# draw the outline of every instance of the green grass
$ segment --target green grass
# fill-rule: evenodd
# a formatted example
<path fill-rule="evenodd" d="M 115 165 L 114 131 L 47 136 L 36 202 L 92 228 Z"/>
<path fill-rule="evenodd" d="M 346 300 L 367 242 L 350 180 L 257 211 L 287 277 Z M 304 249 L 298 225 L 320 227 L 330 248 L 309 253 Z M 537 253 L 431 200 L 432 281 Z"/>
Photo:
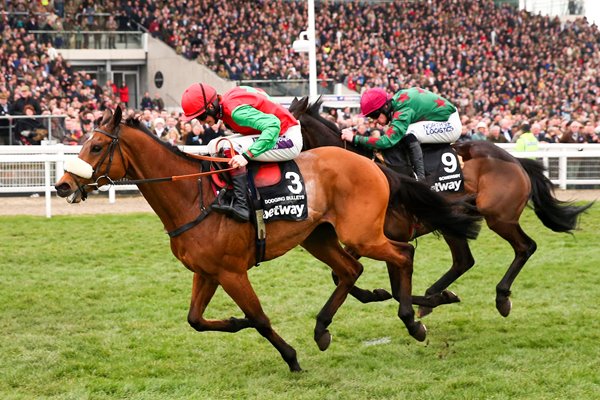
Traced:
<path fill-rule="evenodd" d="M 0 217 L 0 399 L 448 399 L 600 399 L 600 292 L 598 230 L 600 207 L 595 207 L 582 220 L 581 229 L 575 236 L 551 233 L 528 210 L 522 220 L 525 230 L 538 242 L 538 250 L 513 284 L 513 312 L 503 319 L 494 308 L 495 288 L 513 257 L 508 245 L 484 227 L 480 238 L 471 245 L 478 264 L 450 288 L 462 298 L 462 303 L 441 307 L 424 320 L 429 330 L 426 343 L 414 342 L 396 315 L 398 306 L 392 302 L 364 305 L 349 298 L 332 323 L 333 344 L 326 352 L 320 352 L 312 339 L 315 316 L 333 290 L 329 270 L 300 248 L 250 271 L 250 277 L 277 332 L 296 348 L 303 373 L 291 374 L 275 349 L 253 329 L 233 334 L 194 331 L 186 322 L 192 275 L 171 255 L 167 236 L 155 215 L 43 217 Z M 443 241 L 432 236 L 418 240 L 414 277 L 415 293 L 421 293 L 450 265 L 450 257 Z M 365 271 L 359 282 L 363 288 L 389 287 L 384 265 L 365 260 Z M 242 314 L 220 289 L 206 312 L 209 318 L 238 317 Z"/>

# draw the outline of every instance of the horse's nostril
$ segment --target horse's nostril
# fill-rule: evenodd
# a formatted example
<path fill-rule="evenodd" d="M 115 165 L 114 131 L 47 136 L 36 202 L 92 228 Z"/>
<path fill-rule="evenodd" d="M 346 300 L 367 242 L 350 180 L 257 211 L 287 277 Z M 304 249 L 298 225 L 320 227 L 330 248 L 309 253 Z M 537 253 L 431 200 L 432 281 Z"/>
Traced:
<path fill-rule="evenodd" d="M 65 182 L 58 185 L 55 185 L 55 188 L 59 196 L 64 197 L 70 194 L 71 192 L 71 188 L 69 184 Z"/>

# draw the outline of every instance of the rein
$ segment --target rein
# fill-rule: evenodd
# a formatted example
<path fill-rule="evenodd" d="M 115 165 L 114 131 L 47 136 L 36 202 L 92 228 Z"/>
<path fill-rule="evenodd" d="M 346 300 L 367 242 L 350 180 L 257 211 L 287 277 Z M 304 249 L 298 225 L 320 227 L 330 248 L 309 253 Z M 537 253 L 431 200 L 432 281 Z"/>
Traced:
<path fill-rule="evenodd" d="M 120 145 L 118 134 L 118 128 L 116 135 L 99 128 L 95 128 L 94 131 L 110 137 L 112 141 L 107 151 L 103 156 L 98 164 L 99 167 L 108 156 L 109 159 L 108 164 L 103 175 L 99 176 L 95 182 L 81 186 L 77 180 L 76 181 L 80 188 L 87 186 L 96 188 L 107 185 L 133 185 L 151 183 L 169 182 L 197 178 L 223 172 L 227 172 L 236 169 L 233 167 L 191 174 L 170 176 L 168 177 L 150 178 L 133 180 L 119 180 L 115 181 L 108 176 L 113 159 L 114 153 L 117 147 L 124 165 L 124 157 Z M 229 162 L 229 158 L 187 154 L 193 158 L 200 160 L 218 162 Z M 100 179 L 104 179 L 109 182 L 105 184 L 99 184 Z"/>

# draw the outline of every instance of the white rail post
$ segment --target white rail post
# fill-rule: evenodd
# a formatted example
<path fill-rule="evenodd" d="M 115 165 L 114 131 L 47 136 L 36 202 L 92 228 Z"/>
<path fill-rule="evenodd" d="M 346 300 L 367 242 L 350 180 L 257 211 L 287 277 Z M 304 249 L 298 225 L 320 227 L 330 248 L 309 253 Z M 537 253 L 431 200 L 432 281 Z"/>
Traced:
<path fill-rule="evenodd" d="M 52 194 L 51 190 L 50 173 L 51 162 L 47 153 L 46 155 L 46 159 L 44 163 L 45 167 L 44 166 L 45 178 L 45 199 L 46 217 L 50 219 L 52 215 L 51 210 Z"/>

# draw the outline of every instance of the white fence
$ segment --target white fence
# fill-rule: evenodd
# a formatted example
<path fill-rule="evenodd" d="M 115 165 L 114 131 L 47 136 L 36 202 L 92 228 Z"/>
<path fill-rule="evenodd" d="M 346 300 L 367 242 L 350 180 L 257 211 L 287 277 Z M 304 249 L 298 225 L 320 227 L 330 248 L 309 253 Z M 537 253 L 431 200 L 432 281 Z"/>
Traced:
<path fill-rule="evenodd" d="M 64 173 L 64 162 L 67 158 L 77 156 L 82 146 L 67 146 L 59 144 L 57 145 L 27 146 L 0 146 L 0 195 L 9 195 L 23 193 L 44 193 L 46 202 L 46 216 L 51 217 L 51 196 L 54 191 L 54 184 Z M 600 144 L 541 144 L 538 152 L 514 152 L 514 144 L 504 144 L 499 146 L 507 149 L 510 153 L 519 157 L 534 157 L 540 159 L 548 170 L 547 175 L 560 189 L 572 188 L 587 188 L 600 186 Z M 116 199 L 116 191 L 136 191 L 138 187 L 125 185 L 112 187 L 109 192 L 108 202 L 114 203 Z M 207 146 L 186 146 L 181 149 L 189 153 L 205 154 Z"/>

